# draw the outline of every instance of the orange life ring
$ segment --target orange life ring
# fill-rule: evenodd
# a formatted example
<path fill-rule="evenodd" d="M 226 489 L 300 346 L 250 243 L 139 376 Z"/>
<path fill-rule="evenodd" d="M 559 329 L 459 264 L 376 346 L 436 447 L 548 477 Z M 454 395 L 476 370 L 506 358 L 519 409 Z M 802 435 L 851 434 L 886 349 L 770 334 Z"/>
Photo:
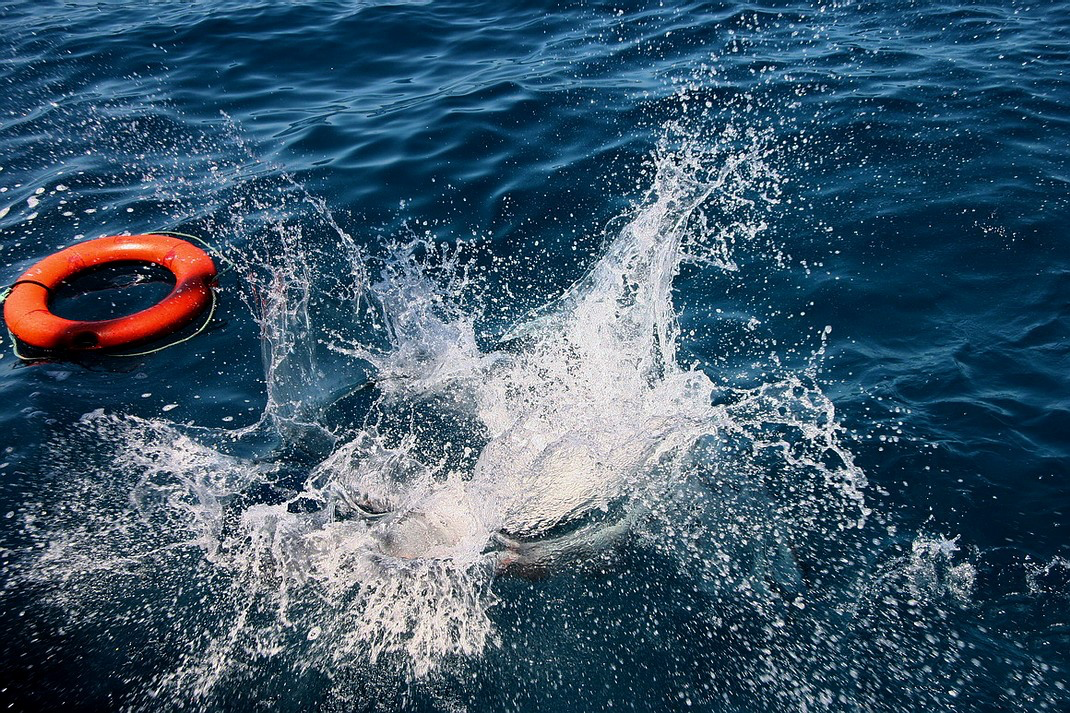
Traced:
<path fill-rule="evenodd" d="M 210 304 L 217 270 L 210 256 L 198 247 L 184 240 L 164 235 L 147 234 L 143 235 L 103 237 L 74 245 L 43 259 L 19 277 L 4 304 L 4 318 L 12 334 L 26 344 L 40 349 L 62 351 L 107 350 L 160 338 L 188 324 Z M 130 261 L 155 263 L 170 271 L 175 277 L 175 287 L 163 300 L 151 307 L 123 317 L 94 321 L 76 321 L 59 317 L 50 311 L 49 300 L 53 290 L 62 282 L 83 271 L 107 264 Z"/>

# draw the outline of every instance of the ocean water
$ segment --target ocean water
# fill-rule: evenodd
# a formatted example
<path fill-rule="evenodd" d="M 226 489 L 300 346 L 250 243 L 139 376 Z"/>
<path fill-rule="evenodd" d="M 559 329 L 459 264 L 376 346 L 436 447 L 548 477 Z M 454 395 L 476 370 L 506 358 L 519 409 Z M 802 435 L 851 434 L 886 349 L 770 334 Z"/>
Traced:
<path fill-rule="evenodd" d="M 9 710 L 642 711 L 1070 711 L 1070 247 L 1070 4 L 1054 1 L 670 3 L 86 2 L 5 2 L 0 13 L 0 285 L 59 248 L 100 235 L 173 230 L 207 239 L 221 268 L 218 309 L 202 335 L 154 355 L 20 362 L 5 334 L 0 369 L 0 704 Z M 167 290 L 157 274 L 117 271 L 76 282 L 53 300 L 56 312 L 87 319 L 147 307 Z"/>

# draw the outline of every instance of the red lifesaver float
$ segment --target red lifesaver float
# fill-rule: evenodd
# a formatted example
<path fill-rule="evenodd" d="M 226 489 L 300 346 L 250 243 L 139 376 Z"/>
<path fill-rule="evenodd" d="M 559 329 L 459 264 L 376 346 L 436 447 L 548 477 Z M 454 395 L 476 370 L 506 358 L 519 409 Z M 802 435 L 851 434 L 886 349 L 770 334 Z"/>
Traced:
<path fill-rule="evenodd" d="M 210 304 L 217 270 L 210 256 L 198 247 L 184 240 L 164 235 L 147 234 L 143 235 L 105 237 L 76 244 L 45 258 L 26 271 L 15 283 L 4 305 L 4 317 L 10 331 L 16 338 L 33 347 L 57 351 L 108 350 L 160 338 L 188 324 Z M 49 300 L 53 290 L 62 282 L 83 271 L 108 264 L 129 261 L 154 263 L 170 271 L 175 277 L 175 287 L 163 300 L 151 307 L 123 317 L 94 321 L 76 321 L 59 317 L 50 311 Z"/>

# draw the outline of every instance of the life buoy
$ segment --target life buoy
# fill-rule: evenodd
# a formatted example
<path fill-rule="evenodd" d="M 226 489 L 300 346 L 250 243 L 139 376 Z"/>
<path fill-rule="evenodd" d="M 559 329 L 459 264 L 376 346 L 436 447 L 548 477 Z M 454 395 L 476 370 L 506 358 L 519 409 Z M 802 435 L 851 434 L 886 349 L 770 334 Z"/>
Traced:
<path fill-rule="evenodd" d="M 104 237 L 73 245 L 41 260 L 18 278 L 4 304 L 4 318 L 12 334 L 22 342 L 36 348 L 53 351 L 109 350 L 160 338 L 188 324 L 210 304 L 217 270 L 210 255 L 185 240 L 158 234 L 141 235 Z M 175 286 L 165 298 L 153 306 L 132 314 L 112 319 L 93 321 L 78 321 L 62 318 L 51 312 L 49 302 L 53 290 L 62 282 L 81 272 L 107 264 L 131 261 L 154 263 L 170 271 L 175 277 Z"/>

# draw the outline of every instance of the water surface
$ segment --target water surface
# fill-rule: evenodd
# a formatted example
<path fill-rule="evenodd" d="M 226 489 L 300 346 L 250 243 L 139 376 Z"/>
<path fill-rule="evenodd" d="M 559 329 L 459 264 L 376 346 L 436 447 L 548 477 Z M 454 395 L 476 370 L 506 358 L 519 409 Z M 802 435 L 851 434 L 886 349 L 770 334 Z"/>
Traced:
<path fill-rule="evenodd" d="M 42 2 L 6 4 L 0 71 L 0 284 L 62 246 L 109 233 L 177 230 L 210 239 L 221 257 L 220 307 L 204 335 L 153 356 L 23 364 L 8 351 L 0 366 L 3 699 L 15 709 L 372 710 L 1065 710 L 1070 596 L 1068 337 L 1068 8 L 1064 2 L 864 3 L 233 3 Z M 56 307 L 85 314 L 154 299 L 159 284 L 116 291 L 117 276 Z"/>

